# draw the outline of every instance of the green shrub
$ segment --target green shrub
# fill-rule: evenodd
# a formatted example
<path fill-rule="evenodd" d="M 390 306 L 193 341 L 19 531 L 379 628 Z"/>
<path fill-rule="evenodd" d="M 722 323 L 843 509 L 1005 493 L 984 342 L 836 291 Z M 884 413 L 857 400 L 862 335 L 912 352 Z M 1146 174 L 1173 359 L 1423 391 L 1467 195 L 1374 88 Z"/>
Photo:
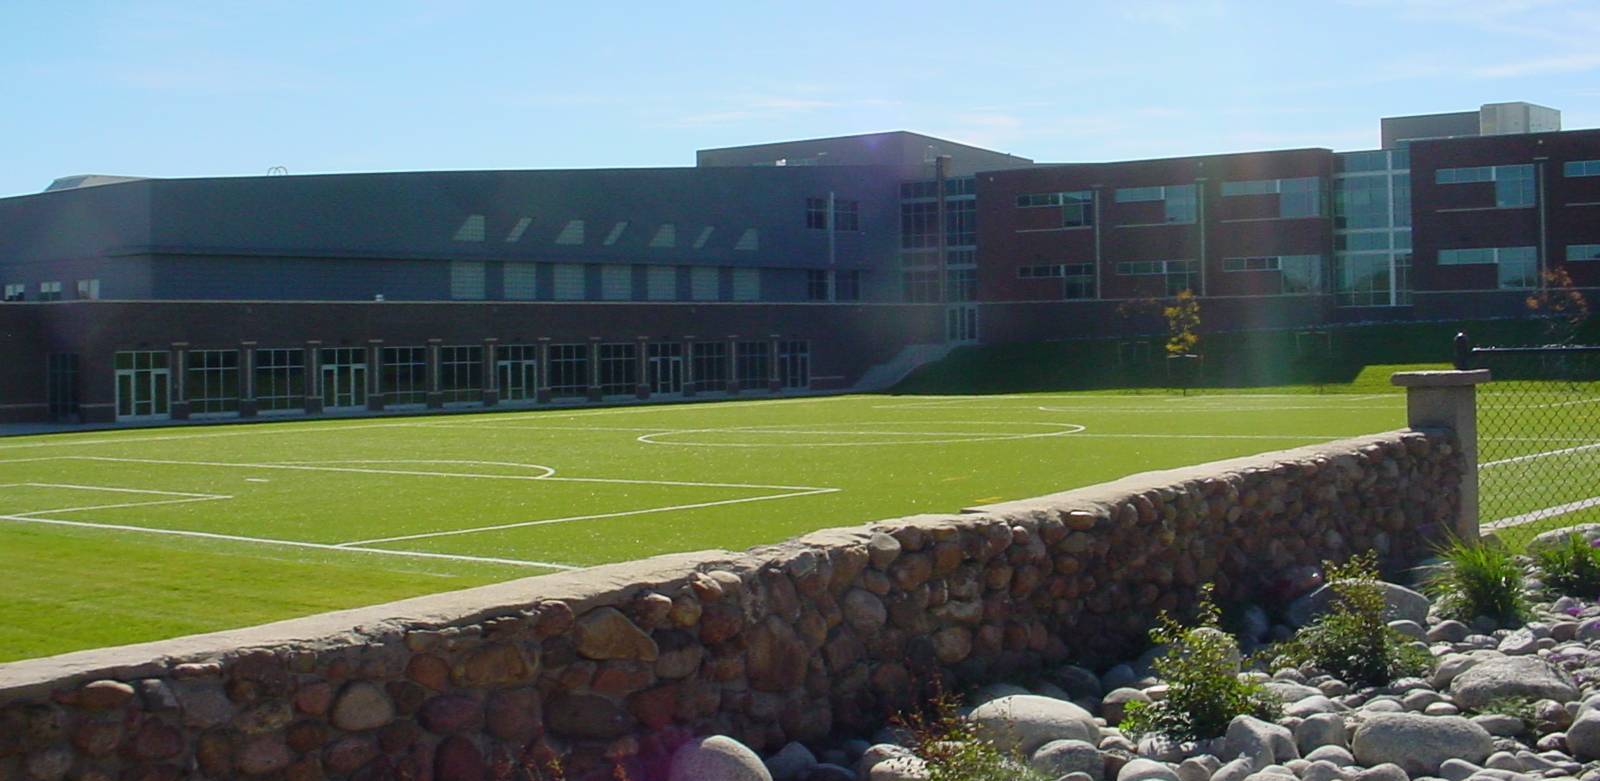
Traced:
<path fill-rule="evenodd" d="M 1335 597 L 1328 610 L 1286 642 L 1269 651 L 1274 667 L 1310 665 L 1353 685 L 1384 685 L 1397 678 L 1422 674 L 1432 667 L 1432 655 L 1425 650 L 1407 645 L 1409 639 L 1387 626 L 1385 597 L 1379 582 L 1375 555 L 1370 552 L 1352 558 L 1343 566 L 1328 562 L 1326 570 Z"/>
<path fill-rule="evenodd" d="M 1589 543 L 1583 534 L 1573 534 L 1561 545 L 1538 552 L 1534 558 L 1543 582 L 1548 586 L 1563 594 L 1592 600 L 1600 595 L 1600 550 Z"/>
<path fill-rule="evenodd" d="M 1047 777 L 1032 769 L 1025 757 L 1009 756 L 990 741 L 980 737 L 975 724 L 959 717 L 956 698 L 941 694 L 933 698 L 921 712 L 899 714 L 892 721 L 910 732 L 912 752 L 926 763 L 929 781 L 1050 781 Z"/>
<path fill-rule="evenodd" d="M 1476 544 L 1468 544 L 1456 538 L 1438 552 L 1445 562 L 1427 581 L 1424 589 L 1436 600 L 1444 616 L 1469 622 L 1480 616 L 1485 616 L 1503 625 L 1518 624 L 1527 614 L 1527 600 L 1523 588 L 1523 572 L 1511 552 L 1494 540 L 1483 540 Z"/>
<path fill-rule="evenodd" d="M 1270 720 L 1279 716 L 1282 702 L 1260 683 L 1238 676 L 1240 656 L 1237 640 L 1219 628 L 1219 611 L 1211 599 L 1211 586 L 1202 589 L 1196 625 L 1187 628 L 1163 612 L 1150 635 L 1154 643 L 1167 645 L 1166 653 L 1154 661 L 1155 672 L 1169 686 L 1165 699 L 1149 703 L 1129 702 L 1121 729 L 1132 736 L 1155 732 L 1177 741 L 1202 740 L 1222 736 L 1232 719 L 1242 714 Z"/>

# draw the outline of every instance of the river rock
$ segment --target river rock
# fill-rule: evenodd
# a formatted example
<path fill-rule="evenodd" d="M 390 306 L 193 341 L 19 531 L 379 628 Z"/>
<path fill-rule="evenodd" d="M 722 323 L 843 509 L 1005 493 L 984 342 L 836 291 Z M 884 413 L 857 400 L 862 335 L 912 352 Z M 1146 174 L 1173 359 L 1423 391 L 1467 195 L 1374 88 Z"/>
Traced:
<path fill-rule="evenodd" d="M 1466 708 L 1480 708 L 1494 701 L 1517 698 L 1558 700 L 1564 702 L 1578 699 L 1578 688 L 1567 674 L 1538 657 L 1519 656 L 1486 659 L 1455 677 L 1450 684 L 1450 692 L 1457 705 Z"/>
<path fill-rule="evenodd" d="M 1436 774 L 1443 760 L 1455 758 L 1479 764 L 1490 755 L 1493 745 L 1492 738 L 1483 728 L 1460 716 L 1443 716 L 1433 717 L 1412 713 L 1373 714 L 1356 730 L 1352 744 L 1354 756 L 1359 763 L 1370 767 L 1387 763 L 1395 764 L 1412 776 Z"/>
<path fill-rule="evenodd" d="M 1079 740 L 1098 745 L 1100 730 L 1089 712 L 1070 702 L 1034 695 L 1013 695 L 992 700 L 981 704 L 970 713 L 969 718 L 976 726 L 979 737 L 992 742 L 1002 753 L 1030 756 L 1040 747 L 1053 740 Z"/>
<path fill-rule="evenodd" d="M 733 738 L 721 735 L 716 735 L 690 741 L 677 749 L 672 755 L 668 775 L 668 781 L 774 781 L 766 766 L 755 752 Z"/>

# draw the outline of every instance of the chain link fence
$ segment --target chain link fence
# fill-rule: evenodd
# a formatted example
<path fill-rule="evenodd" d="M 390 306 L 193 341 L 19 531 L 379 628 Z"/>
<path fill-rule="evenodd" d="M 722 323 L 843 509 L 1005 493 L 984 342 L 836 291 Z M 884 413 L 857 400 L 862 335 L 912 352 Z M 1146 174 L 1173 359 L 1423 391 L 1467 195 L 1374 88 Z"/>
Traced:
<path fill-rule="evenodd" d="M 1456 361 L 1458 369 L 1490 369 L 1491 381 L 1477 388 L 1480 528 L 1485 536 L 1492 534 L 1514 549 L 1520 549 L 1542 532 L 1583 523 L 1600 522 L 1600 346 L 1504 347 L 1471 347 L 1458 337 Z"/>

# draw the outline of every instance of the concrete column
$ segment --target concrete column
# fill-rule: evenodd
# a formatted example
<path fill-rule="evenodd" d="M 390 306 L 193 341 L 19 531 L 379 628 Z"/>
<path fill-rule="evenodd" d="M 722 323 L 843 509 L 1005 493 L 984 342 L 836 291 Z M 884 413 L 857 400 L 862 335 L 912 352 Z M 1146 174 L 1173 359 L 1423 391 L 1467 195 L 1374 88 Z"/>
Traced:
<path fill-rule="evenodd" d="M 383 339 L 369 339 L 366 347 L 367 365 L 367 372 L 365 381 L 367 397 L 367 410 L 372 411 L 382 411 L 385 407 L 385 400 L 381 383 L 382 357 Z"/>
<path fill-rule="evenodd" d="M 1490 381 L 1490 371 L 1481 369 L 1462 371 L 1425 371 L 1396 373 L 1391 376 L 1392 384 L 1407 388 L 1407 424 L 1412 429 L 1447 429 L 1452 431 L 1462 456 L 1462 469 L 1459 511 L 1452 532 L 1463 541 L 1475 542 L 1480 536 L 1478 509 L 1478 456 L 1476 438 L 1476 385 Z"/>
<path fill-rule="evenodd" d="M 690 397 L 695 396 L 697 379 L 694 372 L 694 357 L 693 359 L 695 336 L 685 336 L 682 343 L 684 367 L 683 384 L 683 396 Z"/>
<path fill-rule="evenodd" d="M 648 351 L 649 341 L 647 336 L 638 336 L 637 341 L 637 366 L 636 399 L 648 399 L 650 395 L 649 379 L 648 375 L 649 363 Z"/>
<path fill-rule="evenodd" d="M 550 366 L 549 357 L 550 337 L 537 337 L 537 358 L 538 362 L 537 379 L 537 388 L 535 394 L 535 403 L 548 403 L 551 399 L 549 370 Z"/>
<path fill-rule="evenodd" d="M 442 342 L 441 338 L 431 338 L 427 340 L 426 365 L 427 382 L 425 399 L 426 408 L 437 409 L 443 407 L 443 396 L 441 378 L 442 374 L 440 353 Z"/>
<path fill-rule="evenodd" d="M 769 367 L 768 390 L 773 393 L 779 393 L 782 389 L 779 377 L 779 335 L 775 334 L 769 336 Z"/>
<path fill-rule="evenodd" d="M 601 337 L 590 337 L 589 354 L 589 365 L 590 383 L 587 395 L 589 401 L 599 401 L 604 397 L 600 385 L 600 358 L 599 349 Z"/>
<path fill-rule="evenodd" d="M 240 375 L 239 379 L 240 397 L 238 415 L 243 418 L 255 417 L 258 413 L 254 380 L 254 369 L 256 361 L 256 348 L 257 342 L 248 340 L 240 342 L 238 368 Z"/>
<path fill-rule="evenodd" d="M 323 410 L 322 383 L 320 353 L 321 344 L 320 340 L 310 340 L 305 343 L 304 366 L 306 372 L 305 383 L 306 394 L 304 407 L 307 414 L 320 414 Z"/>
<path fill-rule="evenodd" d="M 190 418 L 190 404 L 187 399 L 186 387 L 186 358 L 189 342 L 174 342 L 171 346 L 169 362 L 169 417 L 173 420 L 186 420 Z"/>
<path fill-rule="evenodd" d="M 494 337 L 486 337 L 483 344 L 482 373 L 483 380 L 482 403 L 485 407 L 497 406 L 499 399 L 497 357 L 495 353 L 498 339 Z"/>

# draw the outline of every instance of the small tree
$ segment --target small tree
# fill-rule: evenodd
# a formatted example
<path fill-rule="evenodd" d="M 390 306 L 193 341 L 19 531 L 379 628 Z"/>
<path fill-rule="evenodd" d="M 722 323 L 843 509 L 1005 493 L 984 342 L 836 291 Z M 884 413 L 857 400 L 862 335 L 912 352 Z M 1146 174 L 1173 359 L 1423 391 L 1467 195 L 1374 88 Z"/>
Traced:
<path fill-rule="evenodd" d="M 1167 322 L 1168 336 L 1166 351 L 1169 357 L 1180 357 L 1194 354 L 1199 342 L 1199 337 L 1196 332 L 1201 322 L 1199 301 L 1192 291 L 1184 290 L 1177 295 L 1172 305 L 1164 307 L 1162 312 Z"/>
<path fill-rule="evenodd" d="M 1525 302 L 1529 311 L 1544 316 L 1548 336 L 1554 343 L 1568 343 L 1591 314 L 1586 298 L 1576 286 L 1564 267 L 1558 266 L 1542 273 L 1543 286 L 1538 292 L 1527 297 Z"/>

